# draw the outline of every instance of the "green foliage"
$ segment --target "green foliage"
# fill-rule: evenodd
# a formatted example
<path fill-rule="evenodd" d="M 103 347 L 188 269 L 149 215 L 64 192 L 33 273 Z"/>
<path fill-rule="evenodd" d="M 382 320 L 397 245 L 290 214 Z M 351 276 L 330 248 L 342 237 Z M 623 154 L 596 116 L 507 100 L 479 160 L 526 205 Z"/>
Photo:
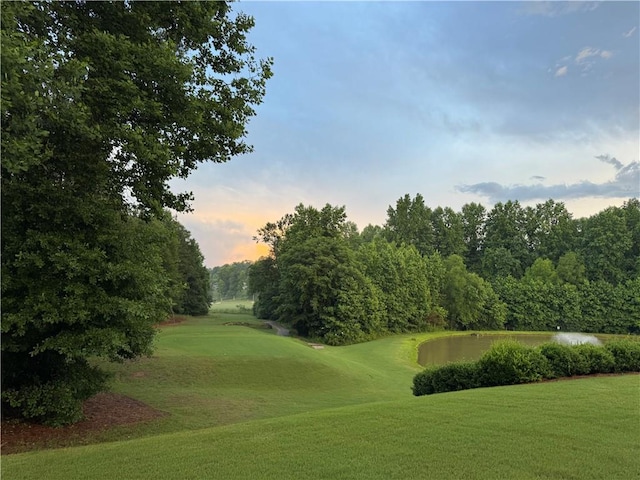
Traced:
<path fill-rule="evenodd" d="M 529 239 L 529 248 L 540 258 L 549 258 L 555 263 L 564 255 L 575 248 L 578 232 L 577 225 L 563 203 L 548 199 L 545 203 L 537 204 L 534 210 L 529 212 L 529 227 L 526 232 Z"/>
<path fill-rule="evenodd" d="M 288 247 L 279 260 L 279 266 L 281 273 L 278 313 L 279 319 L 291 325 L 302 335 L 324 339 L 333 345 L 353 343 L 367 339 L 381 328 L 381 312 L 375 288 L 362 273 L 353 253 L 343 239 L 328 237 L 313 237 L 305 241 Z"/>
<path fill-rule="evenodd" d="M 167 212 L 163 219 L 165 226 L 170 231 L 170 238 L 166 244 L 165 265 L 170 284 L 170 294 L 172 301 L 172 310 L 174 314 L 203 315 L 207 313 L 212 300 L 209 273 L 203 263 L 204 258 L 197 243 L 191 236 L 190 232 L 168 214 Z"/>
<path fill-rule="evenodd" d="M 454 254 L 463 255 L 466 253 L 466 246 L 464 240 L 464 227 L 462 215 L 456 212 L 449 207 L 438 207 L 433 210 L 431 219 L 434 233 L 434 242 L 435 250 L 440 253 L 444 258 Z"/>
<path fill-rule="evenodd" d="M 631 233 L 632 245 L 619 258 L 619 275 L 603 280 L 601 275 L 589 276 L 582 259 L 588 255 L 584 245 L 596 238 L 602 241 L 597 227 L 603 220 L 573 220 L 563 204 L 550 200 L 532 207 L 522 208 L 518 202 L 498 203 L 488 215 L 482 205 L 466 204 L 459 213 L 440 206 L 431 211 L 419 193 L 415 198 L 405 195 L 389 208 L 387 221 L 383 227 L 368 225 L 359 236 L 355 225 L 347 220 L 344 208 L 326 206 L 321 210 L 301 205 L 277 222 L 268 224 L 258 231 L 258 238 L 271 247 L 271 256 L 253 267 L 250 282 L 257 299 L 254 310 L 261 317 L 298 322 L 296 315 L 305 316 L 304 309 L 286 318 L 281 316 L 283 300 L 296 301 L 282 286 L 282 261 L 288 249 L 312 238 L 323 237 L 340 239 L 348 250 L 355 254 L 356 268 L 371 282 L 382 319 L 375 335 L 445 327 L 456 329 L 503 329 L 550 331 L 556 330 L 613 333 L 640 333 L 640 280 L 630 276 L 638 262 L 629 256 L 639 248 L 634 242 L 640 238 Z M 612 211 L 613 220 L 605 215 L 611 225 L 635 232 L 640 224 L 639 202 L 631 200 L 622 209 Z M 334 287 L 332 297 L 335 304 L 339 295 L 350 298 L 346 291 Z M 457 252 L 443 260 L 442 253 Z M 336 322 L 334 310 L 327 318 Z M 361 333 L 351 333 L 352 338 L 360 337 Z"/>
<path fill-rule="evenodd" d="M 377 289 L 380 302 L 383 309 L 384 329 L 393 332 L 415 331 L 425 329 L 427 325 L 427 319 L 435 305 L 434 298 L 438 297 L 438 290 L 433 288 L 434 284 L 430 282 L 429 274 L 436 278 L 443 273 L 436 271 L 435 260 L 429 266 L 413 246 L 397 246 L 381 239 L 360 246 L 357 254 L 359 261 L 362 265 L 363 271 Z"/>
<path fill-rule="evenodd" d="M 463 205 L 461 212 L 463 238 L 465 246 L 465 263 L 471 272 L 479 274 L 481 272 L 483 248 L 484 244 L 484 233 L 486 218 L 486 210 L 482 205 L 473 203 Z"/>
<path fill-rule="evenodd" d="M 408 194 L 398 200 L 395 209 L 390 206 L 387 211 L 387 221 L 384 227 L 384 235 L 386 239 L 397 244 L 403 244 L 412 245 L 422 254 L 430 254 L 435 251 L 434 236 L 434 231 L 432 221 L 432 212 L 430 208 L 425 205 L 423 195 L 417 194 L 413 200 Z"/>
<path fill-rule="evenodd" d="M 550 368 L 549 378 L 568 377 L 583 374 L 588 368 L 582 355 L 571 345 L 565 345 L 553 342 L 542 344 L 539 348 L 540 353 L 548 360 Z"/>
<path fill-rule="evenodd" d="M 487 386 L 508 385 L 533 382 L 549 377 L 550 369 L 548 360 L 538 351 L 515 341 L 502 341 L 494 344 L 478 361 L 478 366 L 481 386 Z"/>
<path fill-rule="evenodd" d="M 258 318 L 270 320 L 277 320 L 277 314 L 280 274 L 275 261 L 274 257 L 263 257 L 252 264 L 248 271 L 248 291 L 257 296 L 253 307 L 253 314 Z"/>
<path fill-rule="evenodd" d="M 445 260 L 446 274 L 442 291 L 442 297 L 443 307 L 447 310 L 452 327 L 459 329 L 501 329 L 504 325 L 506 310 L 504 305 L 497 296 L 490 284 L 474 273 L 468 273 L 461 257 L 457 255 L 453 255 Z"/>
<path fill-rule="evenodd" d="M 104 389 L 108 376 L 105 372 L 89 365 L 85 359 L 79 358 L 70 361 L 62 355 L 50 351 L 31 360 L 22 355 L 11 353 L 3 356 L 3 363 L 7 363 L 6 372 L 3 376 L 3 384 L 10 385 L 2 390 L 2 400 L 5 405 L 2 413 L 6 418 L 17 414 L 25 418 L 54 426 L 59 426 L 83 419 L 82 404 L 81 400 L 89 397 Z"/>
<path fill-rule="evenodd" d="M 636 198 L 632 198 L 623 204 L 622 209 L 624 213 L 627 229 L 631 237 L 631 248 L 626 252 L 625 259 L 625 268 L 627 276 L 631 278 L 640 278 L 640 199 Z"/>
<path fill-rule="evenodd" d="M 488 351 L 476 362 L 459 362 L 438 366 L 430 366 L 414 376 L 412 389 L 415 396 L 481 387 L 507 385 L 535 382 L 543 379 L 615 372 L 640 371 L 640 342 L 627 340 L 612 341 L 604 347 L 590 344 L 566 345 L 550 342 L 537 347 L 530 347 L 515 341 L 508 340 L 494 343 Z"/>
<path fill-rule="evenodd" d="M 591 332 L 600 331 L 586 328 L 580 292 L 572 284 L 557 284 L 538 281 L 519 280 L 510 277 L 497 280 L 494 284 L 497 293 L 501 300 L 507 305 L 506 324 L 509 328 L 517 330 L 549 331 L 556 330 L 558 326 L 564 331 L 587 331 Z"/>
<path fill-rule="evenodd" d="M 215 301 L 221 301 L 231 299 L 247 299 L 250 297 L 248 284 L 249 270 L 252 264 L 249 260 L 215 267 L 210 270 L 210 278 L 212 289 L 212 296 Z"/>
<path fill-rule="evenodd" d="M 182 310 L 199 313 L 206 309 L 208 276 L 203 270 L 197 244 L 183 235 L 178 243 L 170 226 L 163 224 L 165 207 L 185 211 L 190 194 L 173 194 L 168 187 L 171 178 L 187 176 L 201 161 L 223 162 L 252 148 L 244 142 L 246 123 L 263 97 L 271 62 L 254 59 L 254 48 L 245 40 L 254 20 L 244 15 L 233 16 L 228 4 L 220 2 L 155 3 L 151 2 L 10 2 L 2 7 L 2 301 L 2 380 L 3 404 L 19 415 L 53 423 L 66 423 L 76 418 L 80 402 L 95 391 L 100 381 L 89 381 L 91 388 L 80 386 L 86 377 L 97 378 L 84 367 L 86 358 L 128 359 L 151 353 L 155 324 L 165 318 L 185 285 Z M 60 357 L 56 371 L 38 368 L 51 355 Z"/>
<path fill-rule="evenodd" d="M 512 275 L 517 278 L 522 277 L 523 269 L 529 264 L 530 254 L 525 227 L 528 221 L 526 213 L 522 208 L 518 201 L 509 201 L 505 203 L 498 202 L 488 214 L 485 226 L 484 248 L 488 251 L 493 250 L 495 255 L 491 262 L 483 261 L 484 273 L 489 277 L 497 275 Z M 504 260 L 500 263 L 494 263 L 501 259 Z M 510 271 L 504 271 L 507 267 Z"/>
<path fill-rule="evenodd" d="M 575 252 L 571 251 L 563 255 L 559 258 L 556 273 L 560 282 L 569 283 L 578 286 L 583 285 L 586 281 L 585 268 L 584 264 Z"/>
<path fill-rule="evenodd" d="M 552 261 L 545 258 L 537 258 L 530 267 L 526 269 L 523 279 L 528 282 L 557 283 L 558 277 Z"/>
<path fill-rule="evenodd" d="M 415 396 L 427 395 L 444 392 L 464 390 L 480 387 L 480 378 L 477 362 L 456 362 L 440 366 L 429 367 L 414 376 L 412 391 Z"/>
<path fill-rule="evenodd" d="M 609 350 L 602 347 L 590 344 L 581 344 L 574 347 L 575 351 L 579 354 L 585 366 L 585 371 L 579 373 L 587 374 L 610 373 L 614 371 L 615 367 L 615 359 L 613 355 Z"/>
<path fill-rule="evenodd" d="M 628 277 L 626 271 L 628 267 L 627 260 L 634 249 L 634 236 L 628 228 L 625 211 L 617 207 L 609 207 L 584 221 L 581 239 L 580 253 L 585 262 L 587 277 L 591 280 L 604 281 L 616 285 Z"/>
<path fill-rule="evenodd" d="M 613 355 L 615 362 L 614 372 L 640 372 L 640 341 L 626 340 L 614 340 L 606 343 L 605 348 Z"/>

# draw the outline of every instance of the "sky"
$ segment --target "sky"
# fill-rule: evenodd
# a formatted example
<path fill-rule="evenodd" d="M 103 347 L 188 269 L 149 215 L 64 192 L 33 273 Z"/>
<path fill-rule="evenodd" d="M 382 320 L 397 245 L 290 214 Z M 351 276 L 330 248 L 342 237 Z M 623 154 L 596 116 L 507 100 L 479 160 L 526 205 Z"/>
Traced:
<path fill-rule="evenodd" d="M 388 210 L 401 196 L 421 193 L 429 207 L 448 206 L 458 211 L 465 203 L 476 202 L 490 210 L 495 203 L 518 199 L 524 207 L 552 199 L 564 202 L 574 218 L 585 217 L 640 194 L 640 2 L 259 2 L 241 1 L 233 8 L 254 17 L 255 25 L 248 37 L 261 58 L 274 57 L 273 77 L 267 82 L 267 94 L 247 127 L 247 141 L 255 150 L 224 164 L 203 164 L 186 180 L 172 182 L 172 190 L 194 192 L 193 212 L 177 216 L 198 242 L 208 267 L 244 260 L 254 260 L 268 251 L 252 239 L 258 228 L 293 211 L 297 204 L 346 206 L 347 216 L 362 229 L 368 224 L 384 225 Z"/>

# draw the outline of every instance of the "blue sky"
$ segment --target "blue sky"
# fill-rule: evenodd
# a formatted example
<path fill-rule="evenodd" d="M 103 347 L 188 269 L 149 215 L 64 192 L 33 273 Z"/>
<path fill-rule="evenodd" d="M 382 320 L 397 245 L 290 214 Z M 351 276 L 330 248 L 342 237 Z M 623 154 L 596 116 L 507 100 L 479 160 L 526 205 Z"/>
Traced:
<path fill-rule="evenodd" d="M 457 210 L 467 202 L 479 202 L 489 209 L 498 201 L 515 200 L 530 206 L 550 198 L 564 202 L 575 217 L 587 216 L 640 194 L 640 2 L 252 2 L 244 1 L 233 7 L 255 18 L 256 25 L 249 36 L 260 57 L 274 57 L 274 75 L 267 85 L 267 95 L 248 126 L 248 141 L 255 151 L 224 164 L 204 164 L 185 181 L 173 182 L 174 191 L 194 191 L 193 213 L 178 216 L 200 244 L 208 267 L 256 257 L 262 252 L 252 240 L 257 228 L 292 211 L 296 205 L 346 205 L 348 217 L 360 226 L 385 223 L 387 208 L 405 194 L 421 193 L 430 207 L 449 206 Z"/>

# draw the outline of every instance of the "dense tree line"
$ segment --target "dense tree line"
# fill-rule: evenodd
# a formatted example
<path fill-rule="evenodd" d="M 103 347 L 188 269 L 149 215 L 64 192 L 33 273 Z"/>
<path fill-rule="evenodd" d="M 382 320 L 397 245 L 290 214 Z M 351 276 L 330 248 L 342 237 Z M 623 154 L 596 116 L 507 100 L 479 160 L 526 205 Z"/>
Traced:
<path fill-rule="evenodd" d="M 414 199 L 407 194 L 388 210 L 384 226 L 367 225 L 361 232 L 347 219 L 344 207 L 325 206 L 321 209 L 299 205 L 294 212 L 260 229 L 256 238 L 270 246 L 270 255 L 257 261 L 249 270 L 249 290 L 257 295 L 254 311 L 258 317 L 279 320 L 292 326 L 302 334 L 334 344 L 353 343 L 389 333 L 415 331 L 444 326 L 454 329 L 482 329 L 573 330 L 590 332 L 635 333 L 640 331 L 640 201 L 632 198 L 621 207 L 610 207 L 586 219 L 574 219 L 562 203 L 551 200 L 524 209 L 516 200 L 497 204 L 489 211 L 477 203 L 465 204 L 459 213 L 448 207 L 429 208 L 419 193 Z"/>
<path fill-rule="evenodd" d="M 170 285 L 171 312 L 175 314 L 198 315 L 206 315 L 213 299 L 208 269 L 204 266 L 204 258 L 195 239 L 191 238 L 191 233 L 176 220 L 167 213 L 163 219 L 164 227 L 168 229 L 170 234 L 164 245 L 163 265 Z"/>
<path fill-rule="evenodd" d="M 249 261 L 242 261 L 215 267 L 209 270 L 212 298 L 215 301 L 230 300 L 241 300 L 250 298 L 248 287 L 248 272 L 251 262 Z"/>
<path fill-rule="evenodd" d="M 90 363 L 94 357 L 120 361 L 150 353 L 156 324 L 172 311 L 204 312 L 208 276 L 196 243 L 180 225 L 166 218 L 165 209 L 187 210 L 191 194 L 171 192 L 168 181 L 176 177 L 184 178 L 203 161 L 223 162 L 252 149 L 245 142 L 245 125 L 262 99 L 271 61 L 258 61 L 245 35 L 254 26 L 252 17 L 233 14 L 227 2 L 4 2 L 1 9 L 2 101 L 1 169 L 2 223 L 2 416 L 16 415 L 56 424 L 72 422 L 81 417 L 81 401 L 105 387 L 105 374 Z"/>

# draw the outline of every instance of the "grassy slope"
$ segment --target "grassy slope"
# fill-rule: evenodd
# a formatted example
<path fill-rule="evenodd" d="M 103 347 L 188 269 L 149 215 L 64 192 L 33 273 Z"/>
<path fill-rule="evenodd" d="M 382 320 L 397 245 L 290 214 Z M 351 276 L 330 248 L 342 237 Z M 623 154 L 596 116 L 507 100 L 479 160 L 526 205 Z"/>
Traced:
<path fill-rule="evenodd" d="M 114 390 L 132 396 L 171 413 L 170 417 L 145 425 L 122 427 L 99 436 L 96 440 L 119 440 L 114 443 L 4 457 L 2 464 L 3 478 L 283 478 L 407 478 L 420 476 L 424 469 L 433 469 L 433 478 L 617 478 L 601 474 L 608 469 L 628 474 L 638 453 L 637 435 L 639 376 L 602 378 L 497 389 L 488 389 L 418 398 L 410 395 L 411 378 L 419 368 L 415 363 L 417 343 L 433 334 L 399 336 L 347 347 L 327 347 L 318 351 L 295 339 L 275 336 L 270 330 L 221 324 L 231 322 L 261 325 L 251 316 L 219 313 L 211 317 L 190 320 L 186 324 L 162 329 L 155 357 L 115 368 Z M 538 472 L 539 476 L 526 476 L 523 472 Z"/>
<path fill-rule="evenodd" d="M 613 479 L 634 478 L 640 472 L 638 432 L 638 376 L 624 376 L 476 390 L 355 406 L 200 430 L 107 444 L 10 456 L 3 459 L 3 478 L 20 479 L 42 478 L 55 479 L 86 478 L 98 479 L 129 478 L 197 479 L 202 478 L 260 478 L 264 479 L 335 478 L 387 479 L 391 478 L 574 479 Z"/>

